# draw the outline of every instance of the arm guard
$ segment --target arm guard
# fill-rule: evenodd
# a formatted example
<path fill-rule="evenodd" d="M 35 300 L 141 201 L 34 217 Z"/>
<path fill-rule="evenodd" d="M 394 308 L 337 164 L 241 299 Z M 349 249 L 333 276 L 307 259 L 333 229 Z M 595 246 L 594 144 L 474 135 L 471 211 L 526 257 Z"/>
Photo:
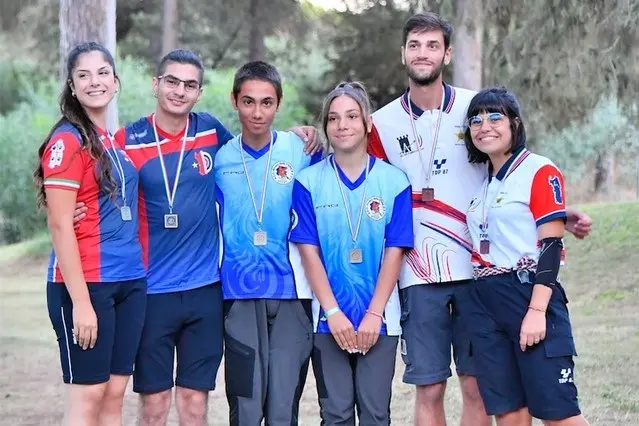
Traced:
<path fill-rule="evenodd" d="M 563 242 L 561 238 L 557 237 L 551 237 L 540 240 L 542 244 L 540 251 L 535 278 L 535 283 L 551 287 L 555 285 L 558 276 L 561 260 L 561 255 L 563 247 Z"/>

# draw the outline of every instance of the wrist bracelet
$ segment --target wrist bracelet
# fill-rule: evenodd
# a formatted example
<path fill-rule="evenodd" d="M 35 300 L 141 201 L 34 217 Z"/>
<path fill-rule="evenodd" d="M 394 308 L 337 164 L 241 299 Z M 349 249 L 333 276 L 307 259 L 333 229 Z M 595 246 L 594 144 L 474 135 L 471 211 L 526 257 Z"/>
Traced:
<path fill-rule="evenodd" d="M 375 311 L 370 310 L 366 310 L 366 313 L 369 314 L 370 314 L 379 318 L 383 321 L 381 322 L 385 322 L 384 316 L 380 313 Z"/>
<path fill-rule="evenodd" d="M 539 312 L 546 313 L 546 310 L 537 308 L 530 306 L 529 305 L 528 309 L 531 310 Z"/>
<path fill-rule="evenodd" d="M 338 305 L 326 311 L 324 317 L 327 318 L 336 313 L 341 311 Z"/>

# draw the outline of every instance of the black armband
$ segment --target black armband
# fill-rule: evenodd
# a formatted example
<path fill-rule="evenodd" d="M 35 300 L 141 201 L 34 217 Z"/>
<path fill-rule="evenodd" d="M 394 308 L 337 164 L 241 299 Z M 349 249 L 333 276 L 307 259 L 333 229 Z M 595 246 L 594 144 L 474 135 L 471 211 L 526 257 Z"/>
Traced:
<path fill-rule="evenodd" d="M 535 278 L 535 283 L 551 287 L 555 285 L 558 275 L 561 262 L 561 258 L 563 247 L 563 243 L 562 238 L 556 237 L 549 238 L 541 239 L 541 246 Z"/>

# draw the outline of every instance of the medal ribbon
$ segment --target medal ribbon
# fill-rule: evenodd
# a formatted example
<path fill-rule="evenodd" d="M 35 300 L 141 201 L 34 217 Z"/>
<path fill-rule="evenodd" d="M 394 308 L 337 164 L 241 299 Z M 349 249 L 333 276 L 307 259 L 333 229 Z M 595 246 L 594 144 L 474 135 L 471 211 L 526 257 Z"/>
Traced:
<path fill-rule="evenodd" d="M 273 134 L 272 131 L 269 143 L 269 155 L 266 164 L 262 189 L 261 205 L 259 211 L 258 209 L 251 180 L 244 155 L 243 140 L 240 135 L 240 151 L 245 174 L 247 180 L 255 214 L 258 222 L 258 227 L 260 230 L 262 226 L 263 214 L 264 210 L 268 177 L 268 171 L 270 166 L 272 155 Z"/>
<path fill-rule="evenodd" d="M 415 120 L 413 117 L 412 104 L 410 96 L 410 90 L 407 94 L 407 101 L 409 112 L 409 117 L 411 124 L 413 134 L 418 150 L 418 154 L 422 169 L 425 174 L 426 183 L 425 187 L 428 187 L 432 173 L 433 163 L 438 141 L 438 136 L 442 119 L 446 90 L 443 86 L 442 96 L 434 133 L 431 144 L 430 160 L 427 168 L 424 164 L 422 156 L 423 144 L 420 147 L 419 140 L 419 136 L 415 124 Z"/>
<path fill-rule="evenodd" d="M 105 152 L 108 156 L 116 168 L 121 181 L 121 192 L 123 200 L 123 205 L 126 206 L 126 177 L 121 162 L 117 153 L 117 148 L 112 137 L 109 133 L 108 136 L 112 148 L 115 152 L 115 161 L 104 142 L 104 136 L 101 137 L 101 142 L 104 148 Z"/>
<path fill-rule="evenodd" d="M 177 190 L 179 180 L 181 171 L 185 148 L 189 127 L 189 118 L 187 117 L 181 148 L 175 178 L 171 192 L 169 189 L 168 177 L 162 153 L 155 120 L 155 114 L 152 115 L 152 123 L 156 145 L 158 152 L 167 199 L 169 207 L 169 213 L 172 214 L 173 210 L 174 201 Z"/>
<path fill-rule="evenodd" d="M 350 232 L 354 246 L 356 246 L 359 231 L 363 214 L 369 172 L 370 166 L 370 158 L 367 154 L 364 184 L 360 205 L 360 209 L 358 219 L 357 226 L 354 230 L 353 228 L 349 203 L 347 198 L 340 178 L 334 156 L 331 157 L 331 162 L 333 166 L 344 204 Z"/>

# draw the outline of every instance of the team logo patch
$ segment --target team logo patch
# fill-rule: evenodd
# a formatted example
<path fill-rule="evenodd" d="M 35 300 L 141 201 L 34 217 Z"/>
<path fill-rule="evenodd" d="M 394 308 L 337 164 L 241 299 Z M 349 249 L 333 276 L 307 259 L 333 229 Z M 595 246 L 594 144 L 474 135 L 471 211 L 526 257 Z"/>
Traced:
<path fill-rule="evenodd" d="M 197 168 L 200 175 L 204 176 L 211 172 L 213 167 L 213 163 L 212 158 L 210 154 L 204 151 L 198 151 L 194 155 L 196 162 L 193 163 L 193 168 Z"/>
<path fill-rule="evenodd" d="M 271 173 L 273 179 L 279 184 L 285 185 L 291 182 L 294 177 L 294 173 L 293 168 L 291 164 L 287 162 L 277 162 L 273 167 Z"/>
<path fill-rule="evenodd" d="M 405 156 L 413 153 L 417 151 L 418 147 L 422 147 L 422 141 L 420 137 L 418 141 L 413 140 L 412 143 L 409 139 L 408 135 L 403 135 L 396 138 L 399 144 L 400 150 L 400 156 Z"/>
<path fill-rule="evenodd" d="M 52 169 L 61 165 L 62 163 L 65 147 L 63 139 L 59 139 L 50 147 L 51 154 L 49 159 L 48 168 Z"/>
<path fill-rule="evenodd" d="M 550 185 L 553 192 L 553 194 L 554 200 L 556 204 L 561 205 L 563 204 L 563 200 L 561 182 L 558 176 L 549 176 L 548 181 L 549 185 Z"/>
<path fill-rule="evenodd" d="M 559 384 L 573 383 L 575 381 L 574 380 L 572 376 L 572 369 L 570 368 L 566 368 L 561 370 L 559 379 L 558 380 Z"/>
<path fill-rule="evenodd" d="M 369 217 L 374 220 L 379 220 L 383 218 L 386 212 L 386 208 L 384 203 L 382 199 L 378 197 L 370 197 L 366 202 L 366 212 Z"/>
<path fill-rule="evenodd" d="M 434 159 L 434 163 L 432 164 L 436 167 L 434 168 L 436 169 L 432 170 L 432 175 L 436 175 L 447 174 L 448 172 L 448 167 L 446 167 L 447 158 L 443 158 L 441 159 Z"/>

